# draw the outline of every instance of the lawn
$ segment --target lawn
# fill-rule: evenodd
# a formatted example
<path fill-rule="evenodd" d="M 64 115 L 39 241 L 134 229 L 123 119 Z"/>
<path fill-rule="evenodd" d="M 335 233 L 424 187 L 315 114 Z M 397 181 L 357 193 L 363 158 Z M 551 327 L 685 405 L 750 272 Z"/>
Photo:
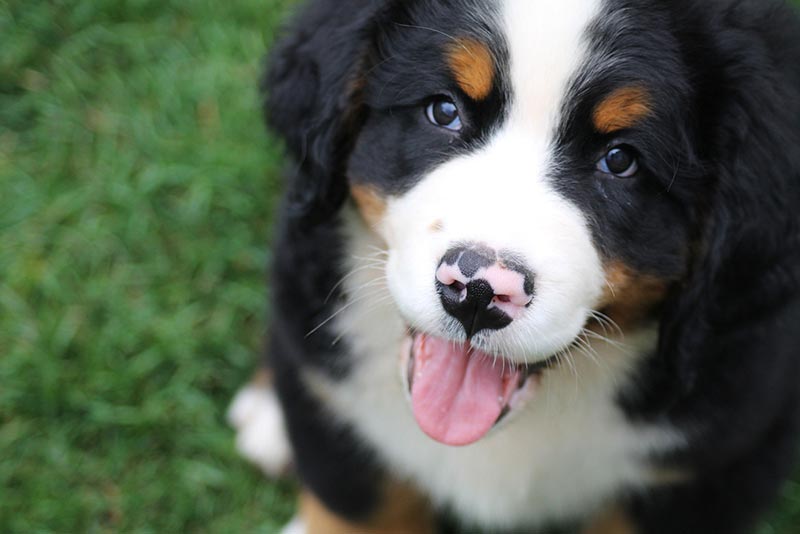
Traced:
<path fill-rule="evenodd" d="M 0 351 L 0 533 L 99 532 L 273 532 L 292 515 L 292 486 L 270 483 L 236 456 L 223 413 L 236 387 L 247 379 L 260 350 L 266 317 L 264 271 L 269 259 L 270 219 L 280 181 L 281 149 L 262 127 L 255 84 L 262 57 L 290 0 L 144 0 L 44 1 L 0 0 Z M 792 534 L 800 523 L 800 483 L 788 486 L 780 509 L 763 533 Z"/>

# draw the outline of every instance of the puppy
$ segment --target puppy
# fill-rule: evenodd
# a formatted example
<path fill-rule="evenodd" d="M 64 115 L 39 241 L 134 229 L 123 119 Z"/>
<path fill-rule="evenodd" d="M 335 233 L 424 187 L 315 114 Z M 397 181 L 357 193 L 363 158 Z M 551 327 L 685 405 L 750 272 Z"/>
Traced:
<path fill-rule="evenodd" d="M 773 0 L 445 0 L 314 0 L 301 10 L 273 51 L 264 83 L 266 119 L 292 156 L 274 250 L 271 336 L 267 352 L 270 385 L 250 386 L 237 399 L 231 411 L 242 451 L 272 473 L 283 468 L 290 456 L 304 489 L 292 532 L 435 532 L 447 517 L 468 530 L 662 534 L 750 533 L 792 468 L 800 417 L 800 25 L 789 7 Z"/>

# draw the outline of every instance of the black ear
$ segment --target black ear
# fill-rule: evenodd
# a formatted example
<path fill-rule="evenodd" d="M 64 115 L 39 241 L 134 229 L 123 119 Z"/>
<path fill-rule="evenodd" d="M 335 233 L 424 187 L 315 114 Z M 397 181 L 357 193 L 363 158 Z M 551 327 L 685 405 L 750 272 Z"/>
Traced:
<path fill-rule="evenodd" d="M 361 71 L 379 11 L 386 2 L 375 0 L 315 0 L 306 5 L 290 25 L 286 34 L 277 44 L 268 58 L 268 68 L 261 87 L 264 98 L 264 111 L 267 122 L 284 140 L 298 167 L 289 180 L 289 215 L 306 224 L 313 224 L 326 220 L 340 207 L 347 195 L 344 167 L 359 122 L 358 95 Z"/>
<path fill-rule="evenodd" d="M 800 29 L 793 14 L 773 6 L 767 9 L 759 2 L 742 2 L 738 10 L 731 10 L 722 27 L 712 28 L 707 56 L 699 58 L 698 72 L 697 121 L 708 173 L 707 190 L 698 207 L 702 221 L 690 276 L 668 304 L 662 324 L 660 355 L 663 365 L 669 365 L 684 399 L 705 391 L 715 391 L 722 397 L 745 400 L 757 392 L 741 393 L 757 385 L 772 387 L 779 391 L 784 380 L 797 380 L 797 349 L 800 345 L 800 67 L 800 46 L 795 45 Z M 751 377 L 766 373 L 778 374 L 744 384 L 720 383 L 718 377 Z"/>

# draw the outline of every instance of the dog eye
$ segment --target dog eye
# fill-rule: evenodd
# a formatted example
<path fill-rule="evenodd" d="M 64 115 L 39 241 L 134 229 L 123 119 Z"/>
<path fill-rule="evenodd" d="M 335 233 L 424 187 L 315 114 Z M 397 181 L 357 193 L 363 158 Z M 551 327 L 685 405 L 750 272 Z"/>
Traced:
<path fill-rule="evenodd" d="M 462 124 L 456 104 L 448 98 L 444 97 L 440 97 L 429 103 L 426 109 L 426 115 L 428 119 L 432 124 L 454 131 L 461 131 Z"/>
<path fill-rule="evenodd" d="M 631 148 L 623 145 L 612 148 L 598 163 L 597 168 L 602 172 L 620 177 L 626 178 L 634 176 L 639 171 L 639 166 L 635 151 Z"/>

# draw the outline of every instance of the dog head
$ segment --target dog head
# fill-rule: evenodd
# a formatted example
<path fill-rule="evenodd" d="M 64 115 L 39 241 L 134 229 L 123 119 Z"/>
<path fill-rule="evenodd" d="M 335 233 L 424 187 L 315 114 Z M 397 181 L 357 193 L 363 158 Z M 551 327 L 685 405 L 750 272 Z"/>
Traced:
<path fill-rule="evenodd" d="M 289 187 L 297 225 L 325 224 L 348 201 L 358 209 L 365 225 L 382 238 L 388 252 L 387 279 L 393 301 L 415 335 L 414 350 L 434 368 L 442 353 L 452 360 L 455 352 L 483 354 L 515 364 L 544 365 L 596 324 L 611 320 L 624 330 L 655 319 L 662 327 L 661 350 L 677 382 L 688 388 L 699 365 L 696 345 L 722 321 L 732 328 L 745 317 L 735 303 L 758 300 L 765 273 L 789 268 L 798 251 L 797 209 L 800 154 L 796 117 L 800 116 L 797 94 L 771 67 L 770 52 L 753 46 L 747 36 L 717 20 L 702 2 L 649 2 L 634 4 L 615 0 L 540 2 L 526 0 L 411 2 L 319 1 L 297 20 L 294 32 L 277 47 L 266 82 L 268 120 L 286 141 L 301 170 Z M 499 376 L 489 394 L 507 395 L 506 384 L 519 378 L 513 373 Z M 463 372 L 491 373 L 480 366 Z"/>

